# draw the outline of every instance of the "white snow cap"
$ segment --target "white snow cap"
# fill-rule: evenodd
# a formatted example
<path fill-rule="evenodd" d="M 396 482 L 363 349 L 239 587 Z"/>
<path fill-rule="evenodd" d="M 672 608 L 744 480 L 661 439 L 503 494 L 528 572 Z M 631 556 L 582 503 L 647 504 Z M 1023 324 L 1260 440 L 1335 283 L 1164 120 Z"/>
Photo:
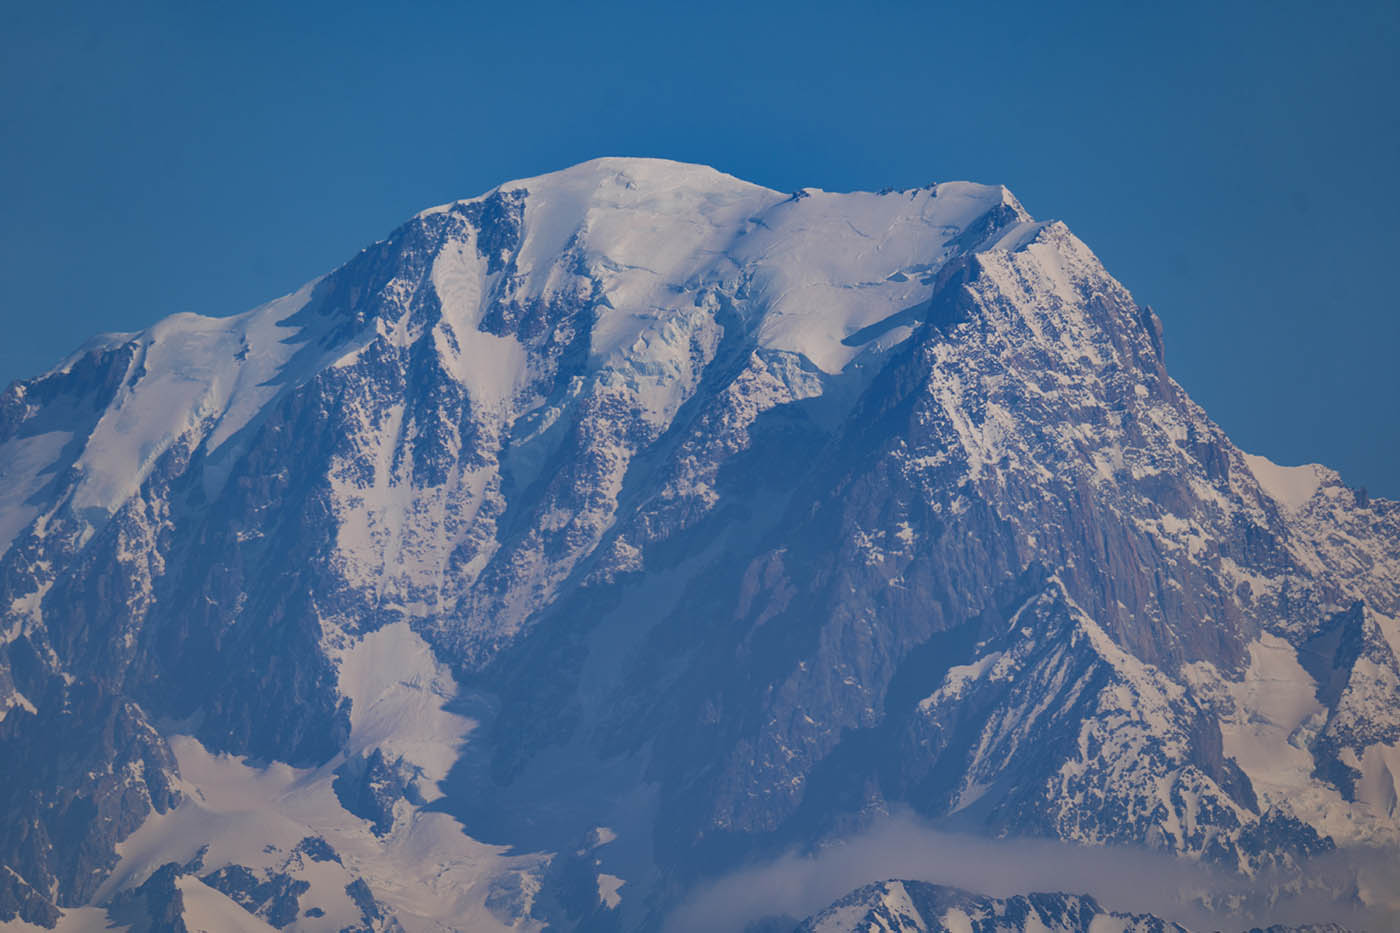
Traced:
<path fill-rule="evenodd" d="M 706 286 L 732 282 L 739 270 L 746 272 L 753 305 L 764 308 L 758 331 L 762 346 L 801 353 L 826 372 L 838 372 L 861 351 L 842 342 L 857 331 L 927 299 L 933 290 L 930 274 L 955 251 L 954 241 L 989 211 L 1005 207 L 1011 226 L 985 248 L 1019 248 L 1040 230 L 1006 188 L 958 181 L 887 194 L 857 192 L 838 194 L 805 187 L 798 197 L 756 185 L 704 166 L 648 158 L 600 158 L 554 173 L 503 183 L 482 196 L 525 189 L 524 231 L 516 266 L 527 295 L 544 296 L 567 275 L 559 259 L 572 246 L 602 283 L 612 308 L 592 334 L 595 360 L 626 351 L 660 314 L 693 305 L 697 293 Z M 454 202 L 424 211 L 424 216 L 452 209 Z"/>

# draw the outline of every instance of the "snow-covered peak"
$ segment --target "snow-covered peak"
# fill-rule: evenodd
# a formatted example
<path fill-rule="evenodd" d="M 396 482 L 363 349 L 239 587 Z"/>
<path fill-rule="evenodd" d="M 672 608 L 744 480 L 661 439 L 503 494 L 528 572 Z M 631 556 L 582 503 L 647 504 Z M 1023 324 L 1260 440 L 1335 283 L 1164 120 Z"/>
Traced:
<path fill-rule="evenodd" d="M 608 307 L 591 334 L 592 358 L 602 367 L 652 343 L 648 333 L 701 302 L 707 288 L 747 295 L 745 317 L 763 347 L 800 353 L 825 372 L 839 372 L 871 342 L 851 339 L 864 330 L 929 299 L 940 267 L 954 256 L 982 249 L 1019 249 L 1040 229 L 1005 187 L 956 181 L 905 191 L 833 193 L 806 187 L 789 196 L 703 166 L 653 159 L 602 158 L 544 175 L 507 182 L 474 199 L 445 204 L 418 215 L 422 220 L 457 210 L 467 215 L 491 203 L 513 219 L 509 270 L 488 260 L 480 271 L 460 266 L 449 318 L 466 324 L 480 319 L 479 303 L 502 300 L 492 269 L 508 274 L 509 302 L 545 301 L 576 287 L 579 274 L 594 280 Z M 910 331 L 891 324 L 887 347 Z"/>
<path fill-rule="evenodd" d="M 720 193 L 727 191 L 775 196 L 786 200 L 790 195 L 752 183 L 707 165 L 658 158 L 609 156 L 592 159 L 560 170 L 504 182 L 475 197 L 448 202 L 424 210 L 417 216 L 426 216 L 446 211 L 464 201 L 479 201 L 494 194 L 524 189 L 536 196 L 617 207 L 642 205 L 663 192 L 678 191 Z M 952 180 L 928 186 L 927 190 L 948 198 L 974 202 L 980 207 L 979 214 L 992 207 L 1004 205 L 1024 215 L 1025 209 L 1007 186 Z M 829 192 L 819 188 L 804 186 L 796 192 L 796 199 L 819 195 L 831 197 L 867 194 L 874 192 Z"/>
<path fill-rule="evenodd" d="M 470 200 L 480 200 L 497 193 L 525 189 L 538 197 L 615 206 L 636 205 L 663 192 L 678 190 L 698 192 L 738 191 L 778 193 L 719 171 L 709 166 L 654 158 L 624 157 L 600 157 L 561 170 L 505 182 Z M 424 210 L 420 216 L 443 212 L 461 201 L 454 201 Z"/>
<path fill-rule="evenodd" d="M 322 300 L 312 302 L 321 279 L 259 309 L 225 319 L 178 313 L 139 333 L 97 336 L 49 374 L 65 373 L 94 353 L 130 349 L 125 372 L 111 374 L 117 390 L 72 463 L 55 464 L 61 435 L 20 442 L 5 457 L 25 475 L 7 477 L 23 503 L 43 476 L 71 465 L 80 477 L 71 505 L 94 516 L 110 514 L 138 488 L 156 461 L 181 438 L 216 451 L 285 388 L 308 380 L 325 365 L 351 365 L 374 334 L 402 346 L 421 333 L 405 315 L 422 283 L 402 276 L 419 276 L 424 262 L 450 332 L 438 335 L 441 352 L 475 404 L 513 418 L 514 402 L 542 365 L 512 334 L 485 323 L 495 307 L 562 306 L 589 292 L 602 306 L 588 333 L 592 369 L 639 385 L 637 403 L 663 421 L 694 387 L 683 376 L 694 347 L 717 339 L 714 291 L 730 296 L 758 347 L 798 354 L 826 373 L 838 373 L 857 357 L 894 346 L 910 335 L 945 263 L 969 251 L 1022 249 L 1040 229 L 1005 187 L 957 181 L 904 191 L 833 193 L 814 188 L 784 194 L 701 165 L 646 158 L 600 158 L 548 174 L 507 182 L 478 197 L 425 210 L 412 221 L 427 237 L 391 238 L 331 275 Z M 299 353 L 314 338 L 304 327 L 315 319 L 339 336 L 321 352 Z M 32 508 L 16 508 L 10 515 L 21 526 L 36 517 Z M 361 336 L 352 321 L 366 314 L 377 321 Z M 334 283 L 354 280 L 355 286 L 341 293 Z M 292 317 L 314 303 L 318 314 Z"/>

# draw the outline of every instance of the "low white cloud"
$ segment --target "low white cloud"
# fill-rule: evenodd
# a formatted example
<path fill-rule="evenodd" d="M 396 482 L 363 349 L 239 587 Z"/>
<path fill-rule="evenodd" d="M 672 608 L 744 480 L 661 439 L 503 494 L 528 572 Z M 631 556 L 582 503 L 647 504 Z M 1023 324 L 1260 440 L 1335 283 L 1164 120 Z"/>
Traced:
<path fill-rule="evenodd" d="M 1150 913 L 1196 930 L 1243 929 L 1271 924 L 1337 922 L 1360 929 L 1400 929 L 1400 913 L 1394 904 L 1362 904 L 1358 890 L 1370 901 L 1386 898 L 1400 874 L 1400 862 L 1392 855 L 1370 852 L 1339 852 L 1311 861 L 1303 871 L 1254 879 L 1137 848 L 1076 846 L 1048 840 L 992 839 L 941 832 L 904 813 L 883 819 L 866 832 L 808 854 L 791 853 L 728 875 L 700 889 L 668 917 L 665 933 L 708 933 L 741 929 L 756 920 L 773 915 L 810 916 L 859 886 L 888 879 L 927 881 L 998 897 L 1035 892 L 1090 894 L 1105 908 L 1121 912 Z"/>

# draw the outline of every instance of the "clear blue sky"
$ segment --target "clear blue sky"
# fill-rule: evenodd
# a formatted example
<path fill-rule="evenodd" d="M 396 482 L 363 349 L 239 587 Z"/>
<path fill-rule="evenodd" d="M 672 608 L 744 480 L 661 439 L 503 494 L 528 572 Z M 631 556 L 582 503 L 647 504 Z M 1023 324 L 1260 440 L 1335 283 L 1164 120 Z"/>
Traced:
<path fill-rule="evenodd" d="M 0 4 L 0 316 L 0 382 L 42 372 L 94 331 L 138 329 L 173 311 L 234 314 L 329 270 L 421 208 L 600 155 L 651 155 L 700 162 L 775 188 L 874 189 L 961 178 L 1008 184 L 1035 216 L 1064 219 L 1165 322 L 1170 370 L 1244 448 L 1284 463 L 1324 461 L 1373 492 L 1400 499 L 1400 236 L 1400 2 L 1040 3 L 417 3 L 53 3 Z"/>

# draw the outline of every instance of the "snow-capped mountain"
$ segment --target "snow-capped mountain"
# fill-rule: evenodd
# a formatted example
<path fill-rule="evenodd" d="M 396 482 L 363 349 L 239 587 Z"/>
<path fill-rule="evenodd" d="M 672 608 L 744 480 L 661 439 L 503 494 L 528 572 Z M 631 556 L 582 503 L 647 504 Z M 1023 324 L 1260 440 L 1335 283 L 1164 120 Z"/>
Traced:
<path fill-rule="evenodd" d="M 213 929 L 654 929 L 705 880 L 794 848 L 831 844 L 898 807 L 960 832 L 1140 847 L 1246 874 L 1288 869 L 1335 849 L 1400 850 L 1400 504 L 1366 498 L 1323 466 L 1285 468 L 1241 452 L 1166 373 L 1161 326 L 1060 222 L 1035 221 L 1005 188 L 955 182 L 884 193 L 774 192 L 696 165 L 605 158 L 425 211 L 327 276 L 232 319 L 176 314 L 143 333 L 100 336 L 53 370 L 0 395 L 0 918 L 81 930 L 111 922 Z M 1389 893 L 1360 882 L 1353 898 L 1376 905 Z"/>

